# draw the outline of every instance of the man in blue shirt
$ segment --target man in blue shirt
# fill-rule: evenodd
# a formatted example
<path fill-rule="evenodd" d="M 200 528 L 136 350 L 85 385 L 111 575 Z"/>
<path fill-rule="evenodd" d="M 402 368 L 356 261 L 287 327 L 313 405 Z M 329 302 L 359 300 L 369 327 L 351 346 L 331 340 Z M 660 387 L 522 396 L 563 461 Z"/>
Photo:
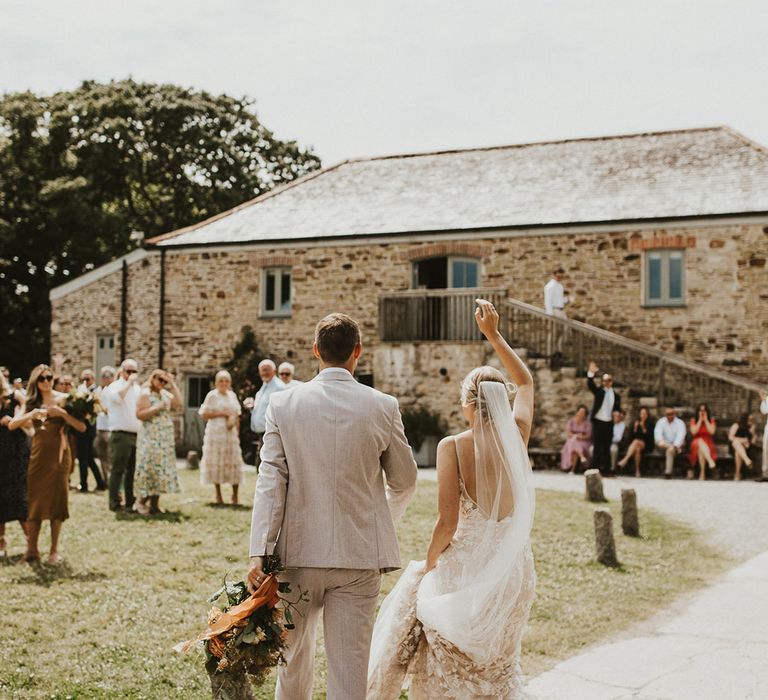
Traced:
<path fill-rule="evenodd" d="M 271 394 L 277 391 L 285 390 L 289 387 L 277 376 L 275 363 L 270 359 L 263 359 L 258 366 L 259 374 L 263 384 L 254 397 L 251 413 L 251 430 L 257 435 L 257 452 L 256 463 L 258 464 L 258 453 L 261 448 L 262 438 L 266 428 L 265 423 L 266 412 Z"/>

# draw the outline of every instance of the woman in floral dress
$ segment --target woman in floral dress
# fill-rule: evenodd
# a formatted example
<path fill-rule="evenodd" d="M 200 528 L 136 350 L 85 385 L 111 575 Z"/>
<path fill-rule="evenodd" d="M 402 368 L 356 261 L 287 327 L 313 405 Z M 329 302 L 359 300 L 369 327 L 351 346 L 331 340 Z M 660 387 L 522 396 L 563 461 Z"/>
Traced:
<path fill-rule="evenodd" d="M 231 375 L 223 370 L 217 373 L 215 380 L 215 389 L 209 392 L 199 410 L 200 415 L 207 422 L 203 443 L 201 465 L 201 480 L 203 484 L 214 485 L 216 492 L 216 503 L 223 504 L 221 484 L 228 483 L 233 486 L 232 503 L 238 505 L 238 491 L 242 478 L 242 468 L 243 462 L 239 439 L 239 419 L 241 412 L 241 407 L 236 395 L 231 389 Z"/>
<path fill-rule="evenodd" d="M 143 422 L 137 436 L 136 453 L 135 488 L 138 497 L 137 510 L 141 515 L 160 514 L 159 499 L 161 494 L 179 492 L 179 485 L 176 466 L 174 431 L 171 410 L 181 406 L 181 396 L 171 374 L 161 369 L 155 369 L 144 385 L 137 400 L 136 416 Z"/>

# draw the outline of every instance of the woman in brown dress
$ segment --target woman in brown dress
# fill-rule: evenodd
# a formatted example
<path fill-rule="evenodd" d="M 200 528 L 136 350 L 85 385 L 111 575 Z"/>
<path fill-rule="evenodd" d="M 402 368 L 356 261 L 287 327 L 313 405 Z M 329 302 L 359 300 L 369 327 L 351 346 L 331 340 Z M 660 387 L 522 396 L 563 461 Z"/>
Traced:
<path fill-rule="evenodd" d="M 62 406 L 68 395 L 52 390 L 54 376 L 51 368 L 46 365 L 39 365 L 33 369 L 28 383 L 25 410 L 23 414 L 13 419 L 9 427 L 31 425 L 35 428 L 28 467 L 28 520 L 27 524 L 28 546 L 25 561 L 39 561 L 38 539 L 43 520 L 50 520 L 51 544 L 48 563 L 55 564 L 59 562 L 58 543 L 62 523 L 69 517 L 68 506 L 68 481 L 73 458 L 67 433 L 66 426 L 83 433 L 86 428 L 84 423 L 68 414 Z"/>

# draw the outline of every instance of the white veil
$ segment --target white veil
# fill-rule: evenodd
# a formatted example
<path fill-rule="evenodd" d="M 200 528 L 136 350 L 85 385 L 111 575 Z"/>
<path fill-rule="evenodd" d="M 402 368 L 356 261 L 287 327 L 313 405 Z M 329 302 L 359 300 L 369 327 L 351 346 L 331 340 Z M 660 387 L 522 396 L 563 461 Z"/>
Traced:
<path fill-rule="evenodd" d="M 460 561 L 458 572 L 454 564 L 450 573 L 458 576 L 447 592 L 439 585 L 435 570 L 425 575 L 418 590 L 416 614 L 424 626 L 433 630 L 479 664 L 484 664 L 498 654 L 501 642 L 507 633 L 506 625 L 513 619 L 522 594 L 534 585 L 532 569 L 526 566 L 535 506 L 535 498 L 530 476 L 531 470 L 526 448 L 511 409 L 507 385 L 496 381 L 484 381 L 479 384 L 474 427 L 475 461 L 473 473 L 463 473 L 464 481 L 476 494 L 479 524 L 473 530 L 471 551 Z"/>

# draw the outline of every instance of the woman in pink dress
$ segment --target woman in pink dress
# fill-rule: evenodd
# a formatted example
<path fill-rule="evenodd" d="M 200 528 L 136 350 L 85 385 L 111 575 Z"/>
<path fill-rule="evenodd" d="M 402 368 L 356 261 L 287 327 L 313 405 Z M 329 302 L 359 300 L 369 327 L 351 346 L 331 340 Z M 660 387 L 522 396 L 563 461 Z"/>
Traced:
<path fill-rule="evenodd" d="M 561 470 L 568 472 L 574 472 L 579 465 L 586 467 L 589 457 L 592 435 L 592 426 L 588 416 L 588 408 L 582 404 L 577 407 L 576 415 L 569 420 L 566 425 L 567 439 L 561 451 Z"/>

